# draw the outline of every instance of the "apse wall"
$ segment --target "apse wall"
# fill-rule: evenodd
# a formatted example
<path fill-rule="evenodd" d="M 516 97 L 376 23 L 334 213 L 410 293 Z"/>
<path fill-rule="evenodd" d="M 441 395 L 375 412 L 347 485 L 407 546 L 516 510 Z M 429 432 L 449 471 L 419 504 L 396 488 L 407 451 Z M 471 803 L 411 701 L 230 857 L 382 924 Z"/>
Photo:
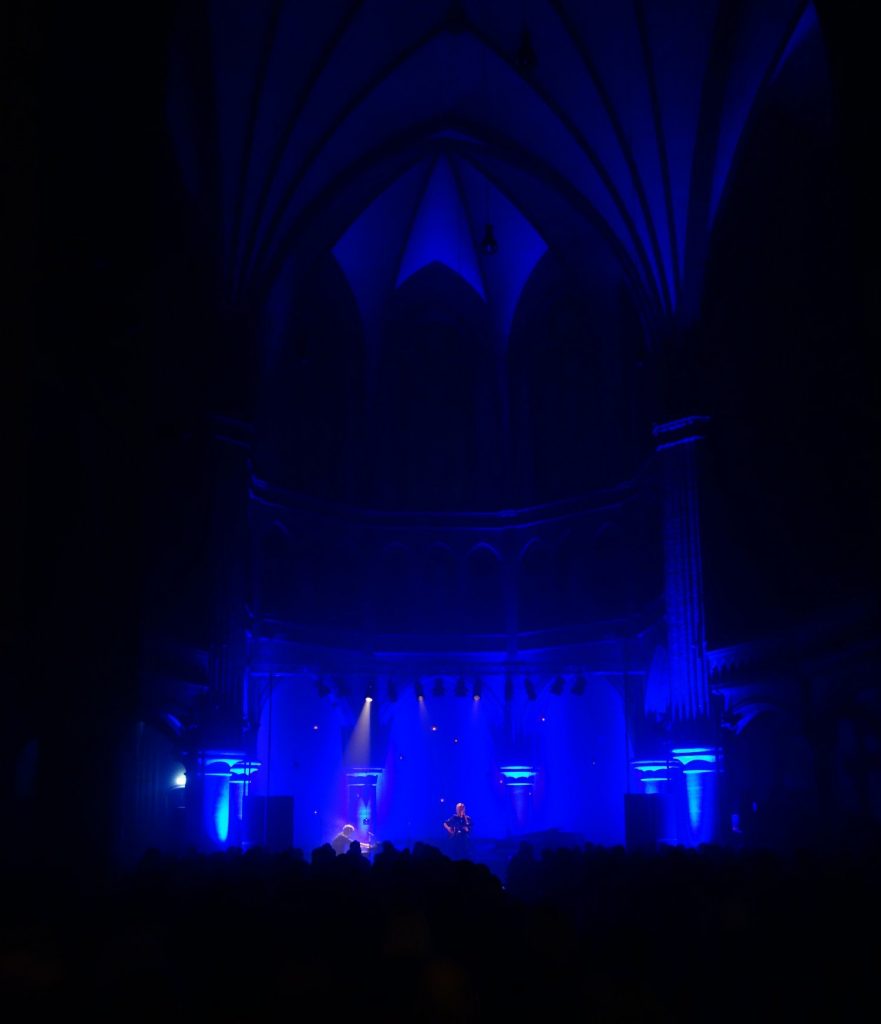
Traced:
<path fill-rule="evenodd" d="M 264 696 L 256 751 L 261 768 L 252 782 L 252 797 L 293 797 L 295 846 L 309 851 L 333 838 L 344 822 L 356 819 L 365 806 L 370 821 L 354 820 L 360 841 L 390 841 L 401 847 L 422 841 L 443 847 L 442 823 L 461 799 L 475 821 L 475 846 L 552 831 L 575 835 L 594 843 L 612 845 L 624 842 L 624 802 L 628 776 L 627 740 L 621 693 L 602 677 L 589 680 L 582 694 L 539 691 L 532 700 L 520 686 L 506 695 L 505 679 L 486 673 L 479 700 L 450 691 L 437 696 L 427 687 L 422 701 L 408 685 L 391 701 L 385 694 L 367 706 L 357 684 L 345 696 L 334 690 L 322 696 L 306 675 L 279 677 Z M 375 796 L 362 805 L 357 796 L 366 773 L 377 780 Z"/>
<path fill-rule="evenodd" d="M 254 461 L 258 476 L 293 491 L 368 508 L 453 511 L 522 507 L 571 497 L 630 478 L 650 451 L 651 426 L 641 403 L 640 360 L 644 358 L 644 332 L 620 278 L 586 260 L 577 271 L 550 251 L 536 264 L 524 285 L 505 336 L 493 331 L 492 309 L 462 277 L 440 262 L 429 263 L 392 290 L 380 319 L 362 320 L 345 276 L 327 254 L 320 255 L 293 291 L 291 320 L 280 329 L 261 369 Z"/>

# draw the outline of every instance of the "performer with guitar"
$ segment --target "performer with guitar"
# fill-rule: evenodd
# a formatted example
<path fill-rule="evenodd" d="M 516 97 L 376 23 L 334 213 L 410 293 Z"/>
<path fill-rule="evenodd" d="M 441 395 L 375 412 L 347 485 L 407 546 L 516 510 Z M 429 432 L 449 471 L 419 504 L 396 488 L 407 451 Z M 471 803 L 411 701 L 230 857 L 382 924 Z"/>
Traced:
<path fill-rule="evenodd" d="M 472 829 L 472 819 L 466 812 L 465 804 L 461 802 L 456 805 L 455 813 L 443 822 L 443 827 L 450 837 L 450 845 L 454 857 L 463 857 L 467 855 L 469 840 Z"/>

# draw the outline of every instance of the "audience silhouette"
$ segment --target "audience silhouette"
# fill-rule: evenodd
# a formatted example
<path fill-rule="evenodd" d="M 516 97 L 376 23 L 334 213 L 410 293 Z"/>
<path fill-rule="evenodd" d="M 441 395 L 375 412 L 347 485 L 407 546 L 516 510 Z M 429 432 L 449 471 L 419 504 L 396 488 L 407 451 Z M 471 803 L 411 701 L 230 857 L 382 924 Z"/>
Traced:
<path fill-rule="evenodd" d="M 554 1018 L 576 1005 L 589 1019 L 695 1019 L 720 1014 L 834 1011 L 840 1019 L 857 1018 L 874 992 L 875 946 L 864 940 L 860 922 L 873 923 L 880 908 L 876 844 L 868 851 L 778 853 L 763 849 L 663 847 L 651 853 L 591 845 L 540 848 L 525 839 L 511 851 L 501 872 L 482 862 L 450 858 L 436 846 L 416 842 L 410 849 L 383 842 L 369 859 L 355 842 L 339 857 L 328 842 L 311 851 L 270 852 L 263 848 L 177 855 L 148 850 L 135 868 L 83 889 L 22 869 L 18 878 L 8 878 L 0 976 L 5 998 L 23 997 L 32 1010 L 84 1007 L 179 1014 L 210 1012 L 230 1020 L 287 1010 L 319 1000 L 331 1005 L 363 1003 L 366 985 L 372 1006 L 365 1018 L 451 1020 Z"/>

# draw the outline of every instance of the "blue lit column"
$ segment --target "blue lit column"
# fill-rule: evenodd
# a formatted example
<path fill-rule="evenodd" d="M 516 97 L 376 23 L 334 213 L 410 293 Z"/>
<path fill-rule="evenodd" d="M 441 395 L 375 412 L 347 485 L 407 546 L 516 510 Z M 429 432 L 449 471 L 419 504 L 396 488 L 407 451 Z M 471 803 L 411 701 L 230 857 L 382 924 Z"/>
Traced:
<path fill-rule="evenodd" d="M 533 766 L 525 765 L 506 765 L 499 768 L 502 781 L 509 797 L 513 821 L 512 834 L 518 834 L 528 831 L 532 815 L 532 800 L 536 771 Z"/>
<path fill-rule="evenodd" d="M 226 848 L 230 843 L 230 781 L 233 767 L 243 761 L 242 752 L 207 750 L 186 758 L 187 764 L 186 804 L 188 843 L 196 849 L 205 852 Z"/>
<path fill-rule="evenodd" d="M 705 631 L 699 501 L 698 446 L 707 417 L 692 416 L 655 426 L 656 449 L 661 467 L 663 494 L 663 538 L 665 565 L 665 594 L 668 656 L 671 681 L 671 714 L 674 721 L 692 721 L 709 717 L 710 710 L 705 648 Z"/>
<path fill-rule="evenodd" d="M 718 816 L 718 775 L 720 766 L 716 751 L 716 728 L 710 704 L 706 652 L 702 554 L 701 550 L 699 446 L 708 417 L 693 416 L 658 424 L 654 429 L 662 484 L 666 622 L 670 694 L 669 712 L 672 728 L 663 816 L 668 841 L 688 847 L 715 840 Z"/>
<path fill-rule="evenodd" d="M 671 750 L 671 760 L 680 770 L 673 775 L 677 790 L 674 802 L 677 814 L 675 829 L 677 842 L 686 846 L 694 846 L 715 841 L 717 837 L 719 792 L 719 751 L 714 747 L 682 747 Z"/>
<path fill-rule="evenodd" d="M 657 802 L 656 833 L 654 837 L 655 842 L 671 844 L 675 844 L 677 833 L 677 801 L 670 796 L 675 793 L 679 764 L 668 759 L 655 759 L 632 760 L 631 765 L 639 784 L 637 792 Z"/>
<path fill-rule="evenodd" d="M 261 767 L 261 762 L 242 760 L 230 766 L 229 787 L 229 845 L 246 846 L 246 832 L 244 816 L 251 779 Z"/>
<path fill-rule="evenodd" d="M 643 759 L 630 762 L 641 787 L 640 791 L 647 795 L 664 795 L 668 789 L 670 763 L 666 760 L 654 759 Z"/>

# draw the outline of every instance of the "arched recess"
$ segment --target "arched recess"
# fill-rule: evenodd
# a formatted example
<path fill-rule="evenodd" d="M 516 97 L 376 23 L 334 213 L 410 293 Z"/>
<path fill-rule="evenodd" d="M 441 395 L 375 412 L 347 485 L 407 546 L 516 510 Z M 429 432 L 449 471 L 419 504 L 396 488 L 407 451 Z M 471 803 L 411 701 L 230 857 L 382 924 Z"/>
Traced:
<path fill-rule="evenodd" d="M 432 263 L 408 279 L 394 294 L 380 344 L 375 400 L 377 445 L 374 467 L 377 500 L 382 504 L 395 503 L 398 507 L 446 510 L 477 508 L 492 505 L 502 478 L 498 379 L 486 304 L 464 280 L 440 263 Z"/>
<path fill-rule="evenodd" d="M 738 814 L 741 830 L 752 845 L 776 848 L 797 845 L 809 839 L 806 829 L 818 823 L 811 820 L 816 812 L 816 802 L 814 754 L 798 720 L 783 708 L 769 706 L 759 710 L 737 737 L 726 757 L 726 769 L 730 777 L 732 811 Z"/>
<path fill-rule="evenodd" d="M 556 558 L 561 590 L 566 595 L 560 625 L 567 621 L 571 624 L 585 623 L 595 616 L 596 610 L 593 594 L 592 570 L 593 566 L 592 535 L 588 524 L 583 522 L 578 524 L 568 533 L 556 551 Z"/>
<path fill-rule="evenodd" d="M 508 370 L 513 478 L 518 504 L 536 504 L 571 496 L 625 478 L 631 473 L 638 452 L 637 361 L 643 342 L 643 331 L 622 276 L 586 265 L 577 276 L 551 251 L 538 264 L 523 291 L 510 335 Z"/>
<path fill-rule="evenodd" d="M 554 570 L 553 553 L 549 545 L 540 539 L 533 539 L 520 553 L 518 580 L 518 627 L 520 631 L 531 631 L 547 628 L 559 622 L 559 595 L 554 585 Z"/>
<path fill-rule="evenodd" d="M 325 253 L 297 280 L 292 281 L 291 318 L 277 343 L 278 351 L 266 355 L 261 385 L 255 458 L 264 476 L 288 487 L 329 499 L 356 500 L 364 481 L 358 470 L 363 463 L 366 388 L 364 348 L 359 312 L 347 280 L 330 254 Z"/>
<path fill-rule="evenodd" d="M 361 557 L 357 549 L 352 545 L 334 543 L 332 538 L 328 535 L 328 544 L 318 557 L 318 568 L 316 584 L 318 608 L 322 623 L 326 625 L 354 629 L 362 625 L 363 613 L 363 577 L 360 570 Z"/>
<path fill-rule="evenodd" d="M 556 606 L 557 610 L 556 625 L 569 625 L 582 620 L 577 611 L 576 591 L 574 585 L 577 571 L 576 564 L 579 560 L 580 551 L 578 543 L 578 531 L 577 526 L 565 530 L 556 540 L 553 548 L 551 572 L 552 585 L 556 594 Z"/>
<path fill-rule="evenodd" d="M 625 532 L 618 523 L 608 522 L 602 526 L 593 538 L 591 557 L 591 593 L 594 615 L 600 620 L 614 619 L 627 614 L 633 607 L 634 582 L 632 575 L 634 570 L 631 545 Z"/>
<path fill-rule="evenodd" d="M 497 551 L 488 544 L 479 544 L 469 552 L 466 565 L 465 630 L 471 633 L 499 633 L 504 631 L 506 625 L 502 561 Z"/>
<path fill-rule="evenodd" d="M 419 612 L 422 618 L 424 629 L 444 631 L 454 629 L 460 624 L 461 618 L 459 567 L 456 555 L 448 545 L 437 543 L 430 546 L 425 555 L 420 592 Z"/>
<path fill-rule="evenodd" d="M 398 543 L 391 543 L 384 548 L 380 556 L 374 591 L 375 604 L 373 610 L 377 629 L 381 632 L 395 633 L 409 630 L 413 623 L 413 602 L 414 598 L 413 573 L 413 554 L 408 546 Z"/>
<path fill-rule="evenodd" d="M 290 561 L 291 567 L 290 576 L 291 610 L 292 618 L 296 621 L 310 623 L 320 621 L 319 608 L 318 579 L 319 572 L 318 555 L 314 545 L 310 545 L 305 540 L 299 539 L 291 544 Z"/>
<path fill-rule="evenodd" d="M 260 545 L 258 590 L 260 597 L 260 611 L 274 618 L 285 618 L 292 610 L 293 605 L 292 598 L 293 585 L 292 578 L 292 563 L 288 532 L 282 524 L 275 522 L 262 536 Z"/>

